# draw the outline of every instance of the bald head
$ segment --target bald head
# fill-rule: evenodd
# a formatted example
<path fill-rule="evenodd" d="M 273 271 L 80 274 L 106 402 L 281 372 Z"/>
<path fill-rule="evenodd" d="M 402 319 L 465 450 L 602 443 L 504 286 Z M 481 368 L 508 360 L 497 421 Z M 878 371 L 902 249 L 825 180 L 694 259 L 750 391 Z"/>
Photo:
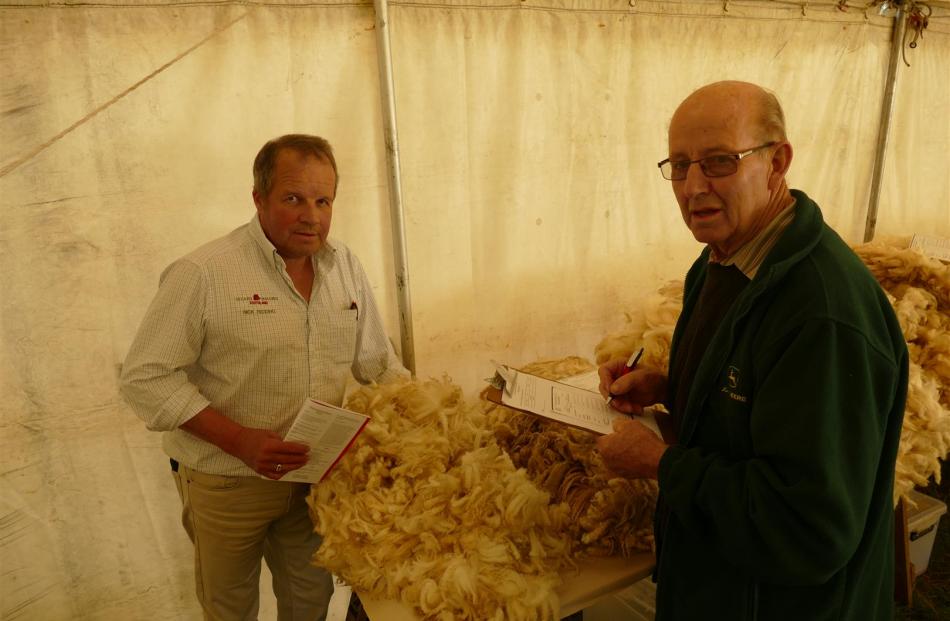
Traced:
<path fill-rule="evenodd" d="M 681 103 L 673 117 L 675 121 L 680 111 L 694 111 L 698 109 L 718 109 L 725 113 L 724 119 L 734 122 L 749 123 L 750 137 L 757 142 L 782 142 L 787 141 L 784 112 L 776 96 L 771 92 L 755 84 L 739 81 L 720 81 L 703 86 L 692 93 Z"/>
<path fill-rule="evenodd" d="M 727 257 L 754 237 L 785 208 L 794 201 L 785 182 L 785 176 L 792 159 L 792 150 L 785 137 L 783 114 L 775 96 L 759 86 L 744 82 L 729 81 L 714 83 L 700 88 L 685 99 L 675 111 L 669 126 L 669 166 L 666 171 L 685 222 L 697 240 L 709 244 L 719 257 Z M 677 175 L 671 175 L 676 165 Z"/>

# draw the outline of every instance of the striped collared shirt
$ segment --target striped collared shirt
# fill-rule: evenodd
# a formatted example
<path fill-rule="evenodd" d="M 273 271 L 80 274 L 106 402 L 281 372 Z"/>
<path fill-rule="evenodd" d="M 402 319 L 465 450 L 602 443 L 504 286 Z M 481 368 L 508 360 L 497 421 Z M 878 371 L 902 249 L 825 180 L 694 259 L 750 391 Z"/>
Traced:
<path fill-rule="evenodd" d="M 340 405 L 350 371 L 359 382 L 384 381 L 405 372 L 386 335 L 368 281 L 359 261 L 342 242 L 328 242 L 311 258 L 315 274 L 310 303 L 297 292 L 280 255 L 263 232 L 255 212 L 251 222 L 177 260 L 162 273 L 158 292 L 143 320 L 123 366 L 120 391 L 140 418 L 153 430 L 164 431 L 163 445 L 169 456 L 200 472 L 230 476 L 257 476 L 243 462 L 182 429 L 180 425 L 210 405 L 243 426 L 273 430 L 283 436 L 308 396 Z"/>
<path fill-rule="evenodd" d="M 730 256 L 725 258 L 720 258 L 714 250 L 711 251 L 709 261 L 713 263 L 718 263 L 724 266 L 735 265 L 749 280 L 753 280 L 761 265 L 784 231 L 794 219 L 795 211 L 795 203 L 793 202 L 779 213 L 764 229 Z"/>

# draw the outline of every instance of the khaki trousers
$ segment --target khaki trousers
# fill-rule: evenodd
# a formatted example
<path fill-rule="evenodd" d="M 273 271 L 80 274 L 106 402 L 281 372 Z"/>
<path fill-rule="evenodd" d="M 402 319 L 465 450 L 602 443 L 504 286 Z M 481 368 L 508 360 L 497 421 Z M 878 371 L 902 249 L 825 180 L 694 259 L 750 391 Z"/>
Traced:
<path fill-rule="evenodd" d="M 321 539 L 314 531 L 305 500 L 309 490 L 309 484 L 280 482 L 254 477 L 229 477 L 202 473 L 180 465 L 174 476 L 182 502 L 182 523 L 195 547 L 196 591 L 207 621 L 255 621 L 258 613 L 261 558 L 265 559 L 273 576 L 273 588 L 277 601 L 278 621 L 324 621 L 333 590 L 332 579 L 328 571 L 311 565 L 311 558 Z"/>

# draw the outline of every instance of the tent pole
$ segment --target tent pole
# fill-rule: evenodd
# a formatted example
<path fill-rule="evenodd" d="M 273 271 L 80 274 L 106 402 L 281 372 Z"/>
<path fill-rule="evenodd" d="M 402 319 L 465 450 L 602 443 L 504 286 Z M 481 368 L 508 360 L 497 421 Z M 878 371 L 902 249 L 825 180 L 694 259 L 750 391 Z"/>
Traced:
<path fill-rule="evenodd" d="M 867 243 L 873 239 L 876 226 L 885 158 L 890 129 L 899 61 L 900 61 L 906 24 L 903 2 L 896 2 L 897 11 L 894 20 L 888 69 L 887 71 L 878 137 L 872 174 L 870 197 L 863 241 Z"/>
<path fill-rule="evenodd" d="M 388 0 L 374 0 L 376 19 L 377 53 L 380 85 L 384 136 L 388 169 L 388 179 L 392 236 L 401 340 L 401 352 L 403 365 L 415 376 L 415 361 L 412 316 L 404 217 L 400 176 L 400 160 L 397 135 L 394 88 L 389 31 Z"/>

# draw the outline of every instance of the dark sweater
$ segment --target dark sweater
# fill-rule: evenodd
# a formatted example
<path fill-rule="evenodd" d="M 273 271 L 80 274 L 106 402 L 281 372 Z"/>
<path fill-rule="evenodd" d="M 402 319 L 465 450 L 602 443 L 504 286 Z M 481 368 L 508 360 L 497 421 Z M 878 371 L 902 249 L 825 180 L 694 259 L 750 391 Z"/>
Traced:
<path fill-rule="evenodd" d="M 673 420 L 673 429 L 679 434 L 682 421 L 682 413 L 686 408 L 691 382 L 694 375 L 713 335 L 737 297 L 750 281 L 735 265 L 725 266 L 711 262 L 707 268 L 707 273 L 697 303 L 685 327 L 677 349 L 677 356 L 670 361 L 670 378 L 674 382 L 669 388 L 671 402 L 667 405 Z"/>
<path fill-rule="evenodd" d="M 794 190 L 796 215 L 749 285 L 741 292 L 714 333 L 690 382 L 679 442 L 667 450 L 660 462 L 659 487 L 670 517 L 659 525 L 663 544 L 658 562 L 657 620 L 684 619 L 887 621 L 893 617 L 893 477 L 907 388 L 907 349 L 893 310 L 880 287 L 847 245 L 823 222 L 818 206 L 803 193 Z M 683 310 L 672 343 L 671 360 L 676 360 L 708 270 L 708 250 L 701 255 L 687 275 Z"/>

